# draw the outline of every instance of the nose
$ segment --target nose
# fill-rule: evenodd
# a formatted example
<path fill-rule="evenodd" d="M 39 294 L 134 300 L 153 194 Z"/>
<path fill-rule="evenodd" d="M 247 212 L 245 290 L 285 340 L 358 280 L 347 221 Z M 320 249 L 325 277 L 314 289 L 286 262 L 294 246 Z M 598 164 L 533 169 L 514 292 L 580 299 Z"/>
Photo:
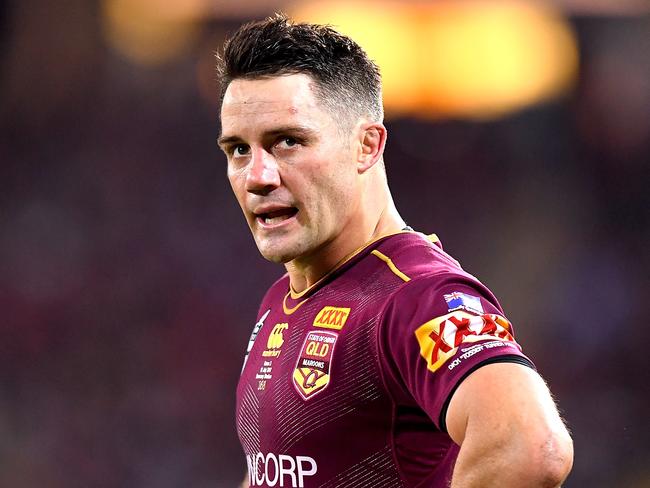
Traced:
<path fill-rule="evenodd" d="M 251 193 L 258 194 L 267 194 L 280 186 L 281 182 L 278 165 L 273 155 L 268 152 L 263 148 L 255 148 L 251 155 L 251 159 L 249 163 L 250 167 L 246 177 L 246 190 Z"/>

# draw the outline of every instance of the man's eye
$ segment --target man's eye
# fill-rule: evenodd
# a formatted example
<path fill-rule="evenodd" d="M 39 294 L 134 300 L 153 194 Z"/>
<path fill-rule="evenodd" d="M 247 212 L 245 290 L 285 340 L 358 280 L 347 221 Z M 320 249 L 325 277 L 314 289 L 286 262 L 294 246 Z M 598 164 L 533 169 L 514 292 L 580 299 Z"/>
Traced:
<path fill-rule="evenodd" d="M 286 147 L 292 147 L 299 143 L 298 142 L 295 138 L 291 137 L 284 137 L 278 141 Z"/>
<path fill-rule="evenodd" d="M 233 152 L 235 155 L 245 155 L 249 152 L 249 148 L 248 146 L 243 144 L 240 144 L 235 146 L 234 145 Z"/>

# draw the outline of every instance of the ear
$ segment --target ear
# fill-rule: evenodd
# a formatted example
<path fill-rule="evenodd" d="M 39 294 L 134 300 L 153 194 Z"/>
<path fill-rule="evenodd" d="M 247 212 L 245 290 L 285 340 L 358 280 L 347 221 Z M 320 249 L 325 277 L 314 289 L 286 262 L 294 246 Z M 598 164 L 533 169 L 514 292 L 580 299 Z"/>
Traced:
<path fill-rule="evenodd" d="M 368 122 L 360 125 L 359 138 L 359 149 L 357 159 L 357 169 L 360 174 L 364 173 L 378 162 L 382 158 L 386 142 L 387 135 L 387 131 L 385 127 L 382 123 L 374 122 Z"/>

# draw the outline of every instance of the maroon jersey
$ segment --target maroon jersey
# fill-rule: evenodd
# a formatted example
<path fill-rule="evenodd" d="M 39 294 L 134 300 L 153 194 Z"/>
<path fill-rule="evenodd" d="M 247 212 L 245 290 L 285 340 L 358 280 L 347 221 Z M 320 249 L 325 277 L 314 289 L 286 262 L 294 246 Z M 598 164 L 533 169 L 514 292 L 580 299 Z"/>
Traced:
<path fill-rule="evenodd" d="M 445 419 L 449 399 L 462 380 L 480 366 L 491 362 L 512 361 L 532 366 L 514 340 L 512 327 L 492 293 L 443 251 L 437 240 L 414 232 L 403 232 L 380 238 L 360 249 L 311 288 L 300 294 L 291 293 L 287 275 L 274 284 L 266 294 L 249 345 L 237 392 L 237 430 L 246 456 L 250 486 L 319 487 L 447 487 L 459 449 L 446 432 Z"/>

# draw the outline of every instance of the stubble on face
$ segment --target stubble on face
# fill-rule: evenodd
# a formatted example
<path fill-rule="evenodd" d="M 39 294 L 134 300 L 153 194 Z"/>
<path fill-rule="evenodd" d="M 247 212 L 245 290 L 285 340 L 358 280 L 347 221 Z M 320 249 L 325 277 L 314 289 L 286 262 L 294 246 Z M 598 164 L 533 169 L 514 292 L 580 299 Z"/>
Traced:
<path fill-rule="evenodd" d="M 250 163 L 239 168 L 229 159 L 229 178 L 260 252 L 267 260 L 280 263 L 308 261 L 326 251 L 331 242 L 340 237 L 340 230 L 349 210 L 351 167 L 349 163 L 350 131 L 341 131 L 341 120 L 337 120 L 314 93 L 313 82 L 307 75 L 290 75 L 275 78 L 233 81 L 227 90 L 222 109 L 222 126 L 225 136 L 235 135 L 258 157 L 266 157 L 267 171 L 277 171 L 282 184 L 262 190 L 251 187 L 248 174 L 251 170 Z M 276 149 L 266 136 L 281 127 L 310 126 L 315 135 L 289 151 Z M 261 224 L 253 212 L 260 205 L 274 204 L 295 206 L 298 211 L 294 219 L 276 228 L 268 228 Z"/>

